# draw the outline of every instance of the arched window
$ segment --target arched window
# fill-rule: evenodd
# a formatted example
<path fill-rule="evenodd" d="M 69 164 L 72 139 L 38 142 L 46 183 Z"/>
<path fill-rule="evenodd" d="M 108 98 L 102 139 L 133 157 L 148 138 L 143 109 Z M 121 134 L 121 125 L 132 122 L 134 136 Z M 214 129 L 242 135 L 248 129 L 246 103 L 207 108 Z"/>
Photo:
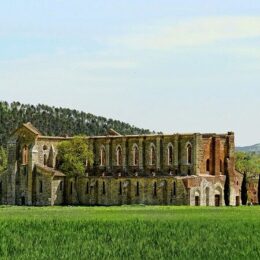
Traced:
<path fill-rule="evenodd" d="M 139 152 L 138 147 L 139 146 L 135 145 L 133 147 L 133 166 L 137 166 L 139 162 Z"/>
<path fill-rule="evenodd" d="M 150 148 L 150 165 L 155 165 L 156 163 L 156 157 L 155 148 L 153 144 L 152 144 Z"/>
<path fill-rule="evenodd" d="M 39 192 L 42 193 L 43 191 L 43 183 L 41 179 L 39 182 Z"/>
<path fill-rule="evenodd" d="M 221 159 L 220 161 L 220 173 L 224 172 L 223 171 L 223 164 Z"/>
<path fill-rule="evenodd" d="M 117 166 L 121 166 L 122 164 L 122 150 L 120 146 L 118 146 L 116 150 L 116 162 Z"/>
<path fill-rule="evenodd" d="M 136 185 L 136 196 L 139 196 L 140 195 L 139 186 L 139 182 L 137 182 Z"/>
<path fill-rule="evenodd" d="M 29 154 L 28 147 L 26 144 L 23 148 L 22 153 L 22 164 L 24 165 L 28 164 L 28 160 Z"/>
<path fill-rule="evenodd" d="M 105 195 L 106 193 L 106 189 L 105 182 L 103 180 L 102 189 L 102 194 Z"/>
<path fill-rule="evenodd" d="M 173 196 L 176 196 L 176 182 L 174 182 L 173 185 Z"/>
<path fill-rule="evenodd" d="M 210 172 L 210 159 L 207 159 L 206 164 L 206 172 Z"/>
<path fill-rule="evenodd" d="M 64 190 L 63 189 L 63 181 L 61 181 L 60 184 L 60 191 Z"/>
<path fill-rule="evenodd" d="M 48 155 L 44 154 L 44 166 L 48 165 L 47 164 L 47 156 Z"/>
<path fill-rule="evenodd" d="M 106 155 L 105 148 L 103 147 L 101 147 L 100 152 L 100 166 L 105 166 L 106 162 Z"/>
<path fill-rule="evenodd" d="M 192 163 L 192 148 L 191 144 L 188 144 L 187 147 L 187 163 L 190 164 Z"/>
<path fill-rule="evenodd" d="M 168 147 L 168 165 L 172 165 L 173 161 L 173 146 L 170 144 Z"/>

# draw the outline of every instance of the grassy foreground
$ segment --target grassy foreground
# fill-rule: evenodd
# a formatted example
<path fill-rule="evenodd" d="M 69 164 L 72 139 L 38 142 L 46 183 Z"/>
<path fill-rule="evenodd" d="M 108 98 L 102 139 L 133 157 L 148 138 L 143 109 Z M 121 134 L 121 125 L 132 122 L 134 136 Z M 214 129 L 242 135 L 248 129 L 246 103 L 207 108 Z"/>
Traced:
<path fill-rule="evenodd" d="M 165 207 L 149 206 L 123 206 L 121 207 L 48 207 L 44 208 L 22 207 L 0 207 L 0 259 L 6 259 L 174 259 L 260 259 L 260 207 L 218 208 Z"/>

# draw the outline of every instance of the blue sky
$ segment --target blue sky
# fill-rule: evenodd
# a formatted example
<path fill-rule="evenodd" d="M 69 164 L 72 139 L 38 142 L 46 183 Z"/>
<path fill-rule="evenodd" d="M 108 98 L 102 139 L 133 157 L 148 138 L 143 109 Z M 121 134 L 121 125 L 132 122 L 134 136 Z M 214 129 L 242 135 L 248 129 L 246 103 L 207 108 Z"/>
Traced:
<path fill-rule="evenodd" d="M 101 1 L 29 0 L 9 1 L 0 2 L 0 100 L 17 101 L 35 104 L 39 103 L 74 108 L 95 114 L 128 122 L 137 126 L 170 133 L 177 132 L 218 132 L 235 131 L 237 145 L 246 145 L 260 142 L 260 1 L 212 1 L 120 0 Z"/>

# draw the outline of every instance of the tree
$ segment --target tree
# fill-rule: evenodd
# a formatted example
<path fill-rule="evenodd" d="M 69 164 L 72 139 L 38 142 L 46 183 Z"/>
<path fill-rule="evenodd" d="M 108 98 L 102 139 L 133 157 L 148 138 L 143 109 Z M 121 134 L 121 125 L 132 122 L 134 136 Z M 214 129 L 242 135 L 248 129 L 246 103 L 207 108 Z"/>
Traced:
<path fill-rule="evenodd" d="M 61 142 L 58 146 L 58 154 L 57 158 L 58 162 L 58 169 L 62 171 L 65 174 L 70 177 L 78 177 L 83 176 L 85 172 L 86 162 L 86 161 L 91 164 L 93 161 L 93 153 L 89 149 L 85 138 L 81 136 L 77 136 L 73 138 L 72 139 Z"/>
<path fill-rule="evenodd" d="M 224 188 L 224 195 L 225 205 L 228 206 L 230 205 L 230 180 L 229 175 L 230 174 L 226 173 L 226 178 Z"/>
<path fill-rule="evenodd" d="M 5 169 L 6 171 L 7 165 L 7 157 L 6 150 L 2 147 L 0 147 L 0 173 L 2 173 Z"/>
<path fill-rule="evenodd" d="M 241 189 L 241 195 L 242 205 L 246 205 L 247 203 L 248 196 L 247 195 L 247 175 L 248 174 L 244 173 L 243 178 Z"/>

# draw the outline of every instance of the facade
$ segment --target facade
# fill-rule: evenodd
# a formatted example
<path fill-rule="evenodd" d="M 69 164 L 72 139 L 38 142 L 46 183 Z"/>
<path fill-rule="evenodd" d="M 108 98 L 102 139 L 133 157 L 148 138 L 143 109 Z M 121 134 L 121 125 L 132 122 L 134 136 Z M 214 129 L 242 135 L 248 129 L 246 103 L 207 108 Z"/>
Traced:
<path fill-rule="evenodd" d="M 247 187 L 248 203 L 257 204 L 259 204 L 258 197 L 258 190 L 259 178 L 259 174 L 254 174 L 256 175 L 251 175 L 251 176 L 247 178 Z"/>
<path fill-rule="evenodd" d="M 56 159 L 58 152 L 57 146 L 61 141 L 69 139 L 69 137 L 54 137 L 44 136 L 28 122 L 22 126 L 11 135 L 8 145 L 8 169 L 2 177 L 1 199 L 3 204 L 22 205 L 111 205 L 134 204 L 161 205 L 224 206 L 224 186 L 227 173 L 230 178 L 230 205 L 240 205 L 240 199 L 241 175 L 234 170 L 234 133 L 230 132 L 226 134 L 201 134 L 137 135 L 123 136 L 114 131 L 110 131 L 107 136 L 100 136 L 86 137 L 86 141 L 94 155 L 94 162 L 90 166 L 86 160 L 86 171 L 85 176 L 76 178 L 67 177 L 56 169 Z"/>

